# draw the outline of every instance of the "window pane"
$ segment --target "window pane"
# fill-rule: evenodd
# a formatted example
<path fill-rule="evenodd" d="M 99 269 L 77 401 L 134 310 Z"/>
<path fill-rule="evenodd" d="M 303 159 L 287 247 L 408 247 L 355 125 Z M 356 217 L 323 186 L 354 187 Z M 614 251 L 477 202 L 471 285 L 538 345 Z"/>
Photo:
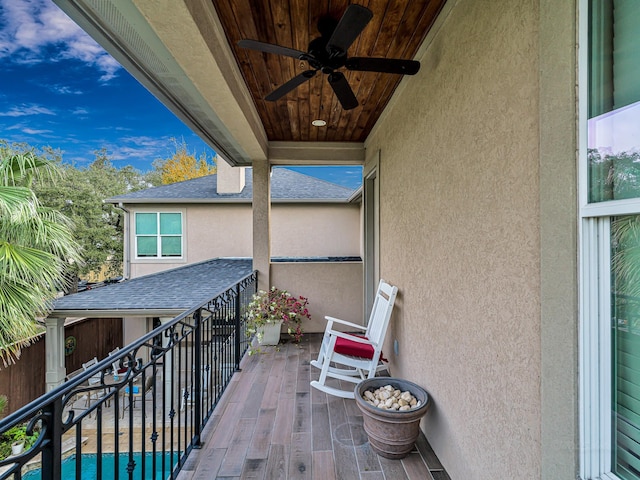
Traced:
<path fill-rule="evenodd" d="M 157 256 L 157 237 L 153 236 L 154 237 L 137 237 L 137 256 L 140 257 Z"/>
<path fill-rule="evenodd" d="M 589 66 L 589 119 L 588 123 L 589 171 L 589 202 L 596 202 L 640 197 L 640 80 L 640 28 L 636 28 L 640 21 L 640 3 L 636 0 L 590 0 Z"/>
<path fill-rule="evenodd" d="M 162 236 L 161 240 L 162 257 L 173 256 L 181 256 L 181 237 L 166 237 Z"/>
<path fill-rule="evenodd" d="M 181 213 L 160 213 L 160 234 L 164 235 L 166 234 L 179 235 L 182 233 L 181 228 L 182 227 L 181 220 Z"/>
<path fill-rule="evenodd" d="M 613 217 L 611 224 L 612 264 L 611 278 L 612 282 L 612 363 L 613 367 L 612 404 L 613 411 L 612 434 L 614 472 L 621 478 L 627 480 L 640 480 L 640 216 Z"/>
<path fill-rule="evenodd" d="M 142 234 L 149 235 L 153 235 L 157 234 L 157 213 L 136 213 L 136 234 L 140 235 Z"/>

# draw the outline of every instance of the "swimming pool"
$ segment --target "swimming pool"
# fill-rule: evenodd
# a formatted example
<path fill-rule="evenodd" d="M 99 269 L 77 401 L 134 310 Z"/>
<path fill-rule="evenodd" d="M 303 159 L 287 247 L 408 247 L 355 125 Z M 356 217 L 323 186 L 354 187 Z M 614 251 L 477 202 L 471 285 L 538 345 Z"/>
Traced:
<path fill-rule="evenodd" d="M 76 480 L 76 478 L 89 480 L 93 480 L 97 478 L 97 454 L 82 454 L 82 472 L 81 476 L 76 477 L 76 456 L 73 455 L 63 460 L 62 465 L 62 480 Z M 135 465 L 133 474 L 133 478 L 137 480 L 162 480 L 162 465 L 163 453 L 156 453 L 157 473 L 154 477 L 152 470 L 152 453 L 145 453 L 145 463 L 146 469 L 144 479 L 141 477 L 142 453 L 134 453 L 133 458 Z M 115 454 L 111 453 L 102 454 L 102 478 L 111 480 L 115 478 Z M 118 462 L 119 478 L 124 479 L 128 479 L 127 465 L 129 461 L 129 453 L 120 453 Z M 177 453 L 174 452 L 173 457 L 175 461 L 171 463 L 171 453 L 164 454 L 165 461 L 164 466 L 166 474 L 164 478 L 169 477 L 170 465 L 177 463 Z M 41 478 L 41 470 L 37 469 L 28 472 L 23 475 L 22 479 L 35 480 Z"/>

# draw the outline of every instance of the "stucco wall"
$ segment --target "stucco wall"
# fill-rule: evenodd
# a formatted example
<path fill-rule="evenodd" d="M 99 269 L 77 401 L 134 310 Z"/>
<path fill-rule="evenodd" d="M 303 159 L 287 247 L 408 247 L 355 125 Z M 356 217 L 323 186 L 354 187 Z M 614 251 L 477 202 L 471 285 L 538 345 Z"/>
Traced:
<path fill-rule="evenodd" d="M 272 204 L 271 251 L 272 256 L 304 257 L 315 256 L 361 256 L 360 236 L 360 204 L 320 205 L 311 206 L 302 204 Z"/>
<path fill-rule="evenodd" d="M 304 257 L 317 256 L 360 256 L 360 239 L 361 233 L 360 204 L 276 204 L 271 207 L 271 255 L 276 256 Z M 252 210 L 250 204 L 207 204 L 205 205 L 189 205 L 180 208 L 185 216 L 185 258 L 178 261 L 162 261 L 146 259 L 131 259 L 131 276 L 135 277 L 217 257 L 252 257 Z M 138 211 L 159 211 L 148 207 L 130 207 L 131 217 Z M 130 242 L 132 250 L 135 243 L 133 229 L 128 229 L 131 233 Z M 172 211 L 177 209 L 167 208 Z"/>
<path fill-rule="evenodd" d="M 302 325 L 305 332 L 323 332 L 326 324 L 324 317 L 328 315 L 343 319 L 358 324 L 364 324 L 363 311 L 363 270 L 361 262 L 313 262 L 311 263 L 272 263 L 271 268 L 271 284 L 279 288 L 287 290 L 293 295 L 307 297 L 309 301 L 309 308 L 311 315 L 311 321 Z"/>
<path fill-rule="evenodd" d="M 542 463 L 542 479 L 574 479 L 578 471 L 579 447 L 578 418 L 578 342 L 577 221 L 577 170 L 576 153 L 577 149 L 576 108 L 576 64 L 575 45 L 577 21 L 576 1 L 558 2 L 554 0 L 540 0 L 540 194 L 541 282 L 541 341 Z"/>
<path fill-rule="evenodd" d="M 399 341 L 399 356 L 387 345 L 393 372 L 421 384 L 431 393 L 434 404 L 421 426 L 452 479 L 541 478 L 540 323 L 540 253 L 538 89 L 538 1 L 460 1 L 456 3 L 421 59 L 421 72 L 408 80 L 366 143 L 368 160 L 372 161 L 380 149 L 380 274 L 400 290 L 387 341 Z"/>

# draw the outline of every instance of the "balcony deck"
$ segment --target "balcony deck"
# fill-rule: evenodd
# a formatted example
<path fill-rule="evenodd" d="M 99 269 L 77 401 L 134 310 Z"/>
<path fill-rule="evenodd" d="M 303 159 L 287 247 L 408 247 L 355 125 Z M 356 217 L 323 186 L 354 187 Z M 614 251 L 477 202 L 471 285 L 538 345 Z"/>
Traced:
<path fill-rule="evenodd" d="M 262 353 L 244 357 L 240 372 L 236 373 L 203 433 L 203 444 L 201 449 L 193 451 L 178 478 L 182 480 L 223 478 L 228 479 L 290 479 L 347 480 L 408 479 L 445 480 L 449 478 L 424 437 L 420 436 L 416 448 L 404 460 L 388 460 L 372 452 L 363 428 L 362 417 L 354 401 L 329 396 L 310 387 L 309 382 L 318 376 L 317 370 L 308 364 L 318 353 L 321 335 L 305 335 L 299 346 L 289 342 L 276 347 L 263 347 Z"/>

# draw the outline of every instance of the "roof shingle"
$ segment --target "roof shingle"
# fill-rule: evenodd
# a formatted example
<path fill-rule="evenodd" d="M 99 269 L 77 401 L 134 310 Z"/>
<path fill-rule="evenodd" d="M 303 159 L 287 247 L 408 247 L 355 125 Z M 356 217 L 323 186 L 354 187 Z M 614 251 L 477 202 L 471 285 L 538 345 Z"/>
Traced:
<path fill-rule="evenodd" d="M 244 189 L 239 194 L 217 194 L 217 175 L 210 175 L 172 184 L 151 188 L 109 198 L 107 202 L 142 203 L 148 201 L 156 203 L 162 200 L 174 202 L 178 200 L 185 202 L 191 200 L 215 202 L 233 200 L 250 202 L 252 198 L 252 170 L 248 168 L 245 172 L 246 183 Z M 353 194 L 355 190 L 284 168 L 274 168 L 271 180 L 271 196 L 274 201 L 298 200 L 321 201 L 348 201 Z"/>
<path fill-rule="evenodd" d="M 251 259 L 231 259 L 217 258 L 168 270 L 97 288 L 69 295 L 56 299 L 53 311 L 81 311 L 83 315 L 92 310 L 157 310 L 187 310 L 218 295 L 253 271 Z"/>

